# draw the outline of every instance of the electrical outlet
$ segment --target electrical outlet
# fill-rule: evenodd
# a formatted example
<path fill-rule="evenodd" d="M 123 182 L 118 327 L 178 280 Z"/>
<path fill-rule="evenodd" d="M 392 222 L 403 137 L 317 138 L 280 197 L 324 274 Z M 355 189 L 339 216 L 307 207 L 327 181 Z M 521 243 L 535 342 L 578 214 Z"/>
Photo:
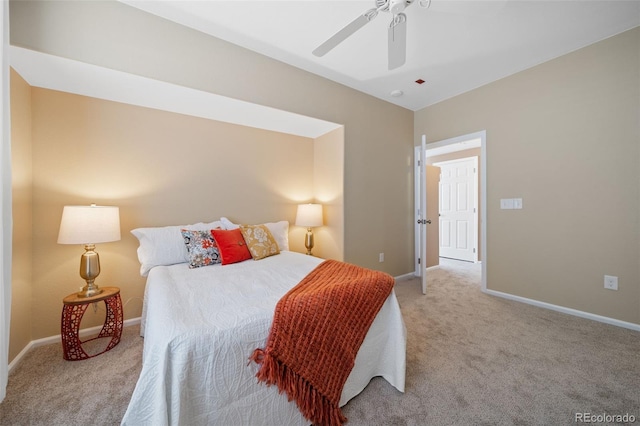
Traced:
<path fill-rule="evenodd" d="M 614 290 L 618 290 L 618 278 L 617 276 L 613 276 L 605 275 L 604 278 L 604 288 L 607 289 Z"/>
<path fill-rule="evenodd" d="M 379 253 L 379 262 L 382 262 L 380 263 L 384 262 L 384 253 Z"/>

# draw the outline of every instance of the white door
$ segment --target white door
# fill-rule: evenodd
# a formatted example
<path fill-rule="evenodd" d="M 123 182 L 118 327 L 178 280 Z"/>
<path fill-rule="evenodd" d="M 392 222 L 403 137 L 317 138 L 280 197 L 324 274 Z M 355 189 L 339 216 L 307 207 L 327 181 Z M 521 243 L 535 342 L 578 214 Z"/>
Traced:
<path fill-rule="evenodd" d="M 426 231 L 426 208 L 427 200 L 425 187 L 426 177 L 426 136 L 423 134 L 421 145 L 415 148 L 414 163 L 414 180 L 415 220 L 415 229 L 416 241 L 415 245 L 416 259 L 416 275 L 421 277 L 422 293 L 426 294 L 427 283 L 426 276 L 426 248 L 427 244 Z"/>
<path fill-rule="evenodd" d="M 440 256 L 454 259 L 477 262 L 477 225 L 478 203 L 477 199 L 478 171 L 478 157 L 471 157 L 462 159 L 442 162 L 433 164 L 441 168 L 439 209 L 440 251 Z"/>

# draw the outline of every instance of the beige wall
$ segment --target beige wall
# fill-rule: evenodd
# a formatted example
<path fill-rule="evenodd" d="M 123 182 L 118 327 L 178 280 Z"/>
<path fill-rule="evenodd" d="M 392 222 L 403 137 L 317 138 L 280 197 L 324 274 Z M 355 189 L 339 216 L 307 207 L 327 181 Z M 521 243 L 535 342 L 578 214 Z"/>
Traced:
<path fill-rule="evenodd" d="M 315 200 L 309 200 L 323 204 L 323 210 L 325 226 L 319 228 L 314 231 L 315 248 L 313 252 L 316 256 L 340 260 L 344 260 L 344 128 L 339 128 L 315 139 L 313 159 L 314 188 Z M 300 233 L 295 237 L 304 242 L 305 229 L 300 227 Z"/>
<path fill-rule="evenodd" d="M 148 77 L 330 121 L 344 125 L 344 257 L 346 261 L 382 270 L 393 275 L 401 275 L 413 270 L 413 216 L 412 169 L 413 142 L 412 138 L 413 112 L 221 40 L 143 12 L 116 1 L 89 2 L 12 1 L 10 5 L 11 23 L 11 41 L 14 45 Z M 378 263 L 378 252 L 386 252 L 385 263 Z M 148 220 L 157 220 L 155 211 L 151 211 Z M 100 25 L 95 24 L 98 16 Z"/>
<path fill-rule="evenodd" d="M 234 126 L 34 88 L 33 233 L 37 236 L 33 251 L 33 291 L 39 294 L 30 308 L 34 313 L 29 340 L 59 334 L 60 299 L 82 285 L 76 271 L 82 248 L 55 244 L 63 204 L 95 203 L 120 205 L 123 241 L 98 246 L 103 268 L 97 282 L 121 286 L 126 318 L 139 316 L 144 282 L 139 275 L 135 240 L 127 231 L 135 227 L 194 222 L 226 215 L 237 222 L 254 223 L 285 218 L 294 223 L 296 202 L 314 199 L 314 184 L 318 185 L 317 201 L 329 203 L 324 215 L 328 225 L 317 230 L 318 253 L 400 275 L 413 269 L 412 233 L 406 219 L 411 213 L 411 189 L 405 186 L 412 172 L 406 166 L 412 153 L 411 112 L 263 56 L 115 2 L 11 2 L 11 44 L 258 103 L 345 124 L 337 133 L 318 138 L 324 143 L 282 141 L 282 135 L 244 128 L 231 130 Z M 228 175 L 202 182 L 200 175 L 217 171 L 221 164 L 232 170 L 246 172 L 240 177 Z M 323 167 L 343 177 L 341 189 L 337 175 L 319 181 L 309 170 Z M 303 251 L 303 237 L 295 238 L 299 227 L 292 226 L 291 249 Z M 331 165 L 313 164 L 308 161 L 340 153 Z M 287 154 L 272 159 L 274 145 L 289 144 Z M 101 312 L 92 318 L 89 313 L 82 327 L 100 323 Z M 385 264 L 377 263 L 377 252 L 387 252 Z M 101 26 L 93 25 L 99 15 Z M 257 159 L 274 160 L 256 164 Z M 250 191 L 242 184 L 252 182 Z"/>
<path fill-rule="evenodd" d="M 96 281 L 100 285 L 115 285 L 121 288 L 125 318 L 137 318 L 141 312 L 144 279 L 140 277 L 136 251 L 139 242 L 128 232 L 136 227 L 174 225 L 216 220 L 223 216 L 240 223 L 258 223 L 281 220 L 294 222 L 297 201 L 313 198 L 314 140 L 300 137 L 37 88 L 32 88 L 33 154 L 33 230 L 37 242 L 33 249 L 33 291 L 39 295 L 33 301 L 33 339 L 58 334 L 62 298 L 83 284 L 78 272 L 79 260 L 84 248 L 74 245 L 58 245 L 56 241 L 63 205 L 93 203 L 120 206 L 122 241 L 97 245 L 103 271 Z M 99 324 L 105 314 L 88 310 L 83 326 Z M 291 238 L 291 249 L 304 252 L 304 241 Z"/>
<path fill-rule="evenodd" d="M 638 29 L 415 113 L 374 98 L 325 79 L 113 1 L 97 2 L 11 1 L 11 44 L 344 124 L 344 260 L 399 275 L 413 271 L 413 135 L 428 134 L 431 142 L 486 129 L 488 148 L 488 268 L 489 288 L 640 324 L 639 217 L 640 198 L 638 109 L 639 105 Z M 218 140 L 210 121 L 175 115 L 169 121 L 184 120 L 187 124 L 172 128 L 164 123 L 165 113 L 78 97 L 70 103 L 73 111 L 56 111 L 68 96 L 34 88 L 34 173 L 33 177 L 34 291 L 44 291 L 34 302 L 33 339 L 59 333 L 60 298 L 80 284 L 76 274 L 81 248 L 54 244 L 63 204 L 94 202 L 120 204 L 123 219 L 123 241 L 98 246 L 104 269 L 98 280 L 121 284 L 127 318 L 138 316 L 144 281 L 139 277 L 134 240 L 125 230 L 135 227 L 197 221 L 224 215 L 242 223 L 278 219 L 286 209 L 292 223 L 296 214 L 292 200 L 313 199 L 313 176 L 275 194 L 270 192 L 283 181 L 282 170 L 260 169 L 273 175 L 250 192 L 252 207 L 237 199 L 232 186 L 203 187 L 178 158 L 234 161 L 242 169 L 237 153 L 250 148 L 251 134 Z M 498 210 L 499 198 L 521 196 L 526 207 L 519 212 Z M 602 274 L 619 275 L 620 291 L 604 291 Z M 293 159 L 290 172 L 303 175 L 315 166 Z M 324 240 L 327 227 L 316 230 L 318 250 Z M 264 157 L 271 145 L 264 144 L 251 153 Z M 303 247 L 302 238 L 291 238 L 292 249 Z M 385 252 L 385 263 L 378 263 L 379 252 Z M 42 123 L 48 121 L 52 127 L 45 133 Z M 312 142 L 305 155 L 314 157 Z M 198 141 L 185 149 L 185 141 Z M 329 208 L 324 219 L 333 216 Z M 229 203 L 240 203 L 230 210 Z"/>
<path fill-rule="evenodd" d="M 13 221 L 12 270 L 11 320 L 9 353 L 8 360 L 13 360 L 26 345 L 31 341 L 32 315 L 32 218 L 32 151 L 31 120 L 31 87 L 11 68 L 10 80 L 11 102 L 11 129 Z"/>
<path fill-rule="evenodd" d="M 292 223 L 295 217 L 295 200 L 313 200 L 313 164 L 307 164 L 303 158 L 313 159 L 316 144 L 297 144 L 286 167 L 258 165 L 256 170 L 246 170 L 257 186 L 238 201 L 238 182 L 225 175 L 222 185 L 202 184 L 191 161 L 210 159 L 204 168 L 209 172 L 221 163 L 246 169 L 238 153 L 251 149 L 252 159 L 269 157 L 279 135 L 253 148 L 251 134 L 225 138 L 208 128 L 205 120 L 180 116 L 188 125 L 172 127 L 175 117 L 165 120 L 163 113 L 43 90 L 34 88 L 34 149 L 33 230 L 38 242 L 33 248 L 33 292 L 43 292 L 33 302 L 34 321 L 31 340 L 59 333 L 60 298 L 82 285 L 76 271 L 82 248 L 55 244 L 63 204 L 96 202 L 121 206 L 123 240 L 98 246 L 103 266 L 98 282 L 122 286 L 126 319 L 139 316 L 144 282 L 138 273 L 135 240 L 126 232 L 131 228 L 201 221 L 227 214 L 234 221 L 249 223 L 281 219 L 285 210 Z M 342 148 L 335 135 L 328 135 L 329 144 L 316 153 L 320 156 L 342 149 L 342 156 L 333 167 L 344 175 L 343 194 L 331 201 L 324 215 L 330 225 L 317 230 L 319 250 L 326 232 L 326 255 L 399 275 L 413 270 L 412 207 L 411 166 L 413 113 L 325 79 L 214 38 L 142 12 L 118 2 L 63 2 L 11 1 L 11 44 L 178 84 L 344 124 Z M 303 251 L 303 237 L 295 238 L 298 227 L 292 226 L 291 249 Z M 335 189 L 335 178 L 318 184 Z M 378 252 L 386 252 L 385 263 L 378 263 Z M 99 316 L 82 324 L 87 326 L 100 322 Z M 339 202 L 344 204 L 344 216 L 340 219 Z M 290 180 L 292 173 L 307 178 Z"/>
<path fill-rule="evenodd" d="M 634 323 L 640 323 L 640 154 L 640 27 L 422 110 L 415 113 L 415 144 L 423 133 L 433 142 L 483 130 L 487 130 L 487 285 L 490 289 Z M 523 197 L 523 210 L 499 210 L 499 199 Z M 619 276 L 619 291 L 605 290 L 602 283 L 604 274 Z"/>

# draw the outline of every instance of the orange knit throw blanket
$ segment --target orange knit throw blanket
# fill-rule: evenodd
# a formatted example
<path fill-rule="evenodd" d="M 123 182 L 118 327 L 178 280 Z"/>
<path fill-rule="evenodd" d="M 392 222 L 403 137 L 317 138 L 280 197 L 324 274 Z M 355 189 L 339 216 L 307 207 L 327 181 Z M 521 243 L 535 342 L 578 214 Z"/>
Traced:
<path fill-rule="evenodd" d="M 333 260 L 326 260 L 309 273 L 299 284 L 288 292 L 277 304 L 271 329 L 265 349 L 256 349 L 250 359 L 262 365 L 255 377 L 269 385 L 276 384 L 280 392 L 286 392 L 290 400 L 295 400 L 302 414 L 316 425 L 342 425 L 346 420 L 339 407 L 339 402 L 344 385 L 354 365 L 357 353 L 375 317 L 392 290 L 395 280 L 388 274 Z"/>

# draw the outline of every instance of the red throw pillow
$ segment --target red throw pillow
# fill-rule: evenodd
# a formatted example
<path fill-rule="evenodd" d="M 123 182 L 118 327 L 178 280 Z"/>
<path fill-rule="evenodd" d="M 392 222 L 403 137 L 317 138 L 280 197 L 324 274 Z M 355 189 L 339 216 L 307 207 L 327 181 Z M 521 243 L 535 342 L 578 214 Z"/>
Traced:
<path fill-rule="evenodd" d="M 222 266 L 223 265 L 239 262 L 253 258 L 247 246 L 240 229 L 228 230 L 213 229 L 211 232 L 220 253 Z"/>

